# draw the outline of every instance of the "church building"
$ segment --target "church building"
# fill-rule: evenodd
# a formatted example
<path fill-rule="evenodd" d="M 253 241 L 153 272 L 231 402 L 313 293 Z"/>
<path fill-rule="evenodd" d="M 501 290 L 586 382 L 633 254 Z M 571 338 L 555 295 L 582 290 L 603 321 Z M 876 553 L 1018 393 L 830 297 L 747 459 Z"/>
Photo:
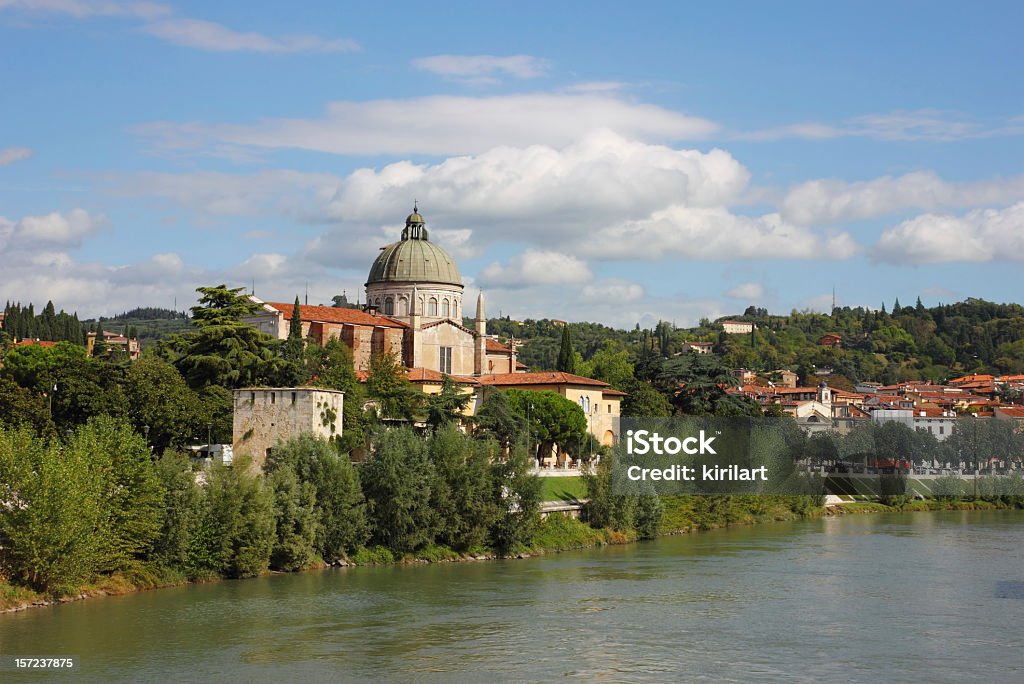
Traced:
<path fill-rule="evenodd" d="M 366 306 L 364 310 L 304 305 L 299 306 L 304 336 L 320 344 L 338 337 L 352 347 L 356 370 L 368 370 L 372 354 L 392 352 L 409 368 L 419 368 L 455 376 L 474 376 L 520 372 L 525 369 L 517 362 L 515 349 L 487 335 L 483 294 L 476 297 L 473 327 L 464 325 L 463 282 L 455 263 L 445 250 L 431 241 L 424 219 L 416 207 L 407 218 L 400 240 L 383 247 L 371 266 L 366 284 Z M 294 303 L 257 301 L 262 310 L 244 320 L 279 339 L 287 339 Z"/>

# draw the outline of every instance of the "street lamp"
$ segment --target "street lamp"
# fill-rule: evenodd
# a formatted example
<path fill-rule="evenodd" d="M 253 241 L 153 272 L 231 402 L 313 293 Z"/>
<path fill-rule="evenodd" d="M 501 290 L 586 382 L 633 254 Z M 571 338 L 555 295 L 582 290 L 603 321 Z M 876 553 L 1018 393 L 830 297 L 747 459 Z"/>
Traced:
<path fill-rule="evenodd" d="M 207 423 L 208 435 L 207 447 L 207 451 L 208 455 L 212 457 L 212 423 Z"/>
<path fill-rule="evenodd" d="M 148 449 L 149 447 L 149 441 L 148 437 L 150 429 L 150 427 L 148 424 L 143 426 L 144 438 Z"/>

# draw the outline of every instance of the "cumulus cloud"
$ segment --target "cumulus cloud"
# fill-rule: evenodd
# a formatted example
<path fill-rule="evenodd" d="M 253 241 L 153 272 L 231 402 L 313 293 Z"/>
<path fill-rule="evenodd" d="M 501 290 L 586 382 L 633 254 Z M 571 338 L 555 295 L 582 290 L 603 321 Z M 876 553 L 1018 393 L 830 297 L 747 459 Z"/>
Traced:
<path fill-rule="evenodd" d="M 497 56 L 491 55 L 455 55 L 445 54 L 414 59 L 412 63 L 415 68 L 445 77 L 482 84 L 499 82 L 498 76 L 505 75 L 520 79 L 527 79 L 539 77 L 545 74 L 549 66 L 547 60 L 528 55 Z"/>
<path fill-rule="evenodd" d="M 483 287 L 517 288 L 541 285 L 554 285 L 585 282 L 592 277 L 590 269 L 586 263 L 573 256 L 553 251 L 528 250 L 511 258 L 506 265 L 494 262 L 482 269 L 476 281 Z"/>
<path fill-rule="evenodd" d="M 224 52 L 245 51 L 271 53 L 317 52 L 322 53 L 355 51 L 359 49 L 357 42 L 347 39 L 328 39 L 309 34 L 295 34 L 273 37 L 254 32 L 240 32 L 211 21 L 187 18 L 173 18 L 145 25 L 143 31 L 178 45 L 210 51 Z"/>
<path fill-rule="evenodd" d="M 674 205 L 655 212 L 648 218 L 623 222 L 595 233 L 591 239 L 580 245 L 580 251 L 591 258 L 656 260 L 668 256 L 679 256 L 696 260 L 799 259 L 847 259 L 857 254 L 860 248 L 848 233 L 843 232 L 822 236 L 805 228 L 786 223 L 777 213 L 751 217 L 733 214 L 721 207 L 701 208 Z"/>
<path fill-rule="evenodd" d="M 107 224 L 103 216 L 91 216 L 86 210 L 77 208 L 67 212 L 55 212 L 39 216 L 26 216 L 15 222 L 0 216 L 0 248 L 9 253 L 4 262 L 10 263 L 9 255 L 21 251 L 28 251 L 55 247 L 68 248 L 78 247 L 85 238 L 98 232 Z"/>
<path fill-rule="evenodd" d="M 583 235 L 595 228 L 632 217 L 644 216 L 675 201 L 704 208 L 732 203 L 746 188 L 750 173 L 727 152 L 715 149 L 706 153 L 634 141 L 602 129 L 560 149 L 537 144 L 523 148 L 499 147 L 475 156 L 450 158 L 438 164 L 393 163 L 380 169 L 361 168 L 345 179 L 326 211 L 334 220 L 379 220 L 394 213 L 395 207 L 405 205 L 411 196 L 421 198 L 426 219 L 458 224 L 491 226 L 497 239 L 504 228 L 513 229 L 517 237 L 529 236 L 546 242 Z"/>
<path fill-rule="evenodd" d="M 97 16 L 122 16 L 144 18 L 152 18 L 166 15 L 172 12 L 167 5 L 153 2 L 125 0 L 0 0 L 0 9 L 13 9 L 32 12 L 62 14 L 77 18 L 85 18 Z"/>
<path fill-rule="evenodd" d="M 1004 209 L 977 209 L 962 216 L 926 214 L 905 221 L 883 233 L 872 250 L 873 257 L 880 261 L 894 263 L 986 262 L 995 260 L 1024 261 L 1024 201 Z"/>
<path fill-rule="evenodd" d="M 157 150 L 178 153 L 189 150 L 206 150 L 219 144 L 260 148 L 294 148 L 349 155 L 406 154 L 443 155 L 479 154 L 500 146 L 527 147 L 534 145 L 566 146 L 593 130 L 610 129 L 628 138 L 643 140 L 678 140 L 703 138 L 718 129 L 715 123 L 649 104 L 635 103 L 608 93 L 543 93 L 500 95 L 486 97 L 430 96 L 402 100 L 342 101 L 330 103 L 324 116 L 318 118 L 265 120 L 251 125 L 157 122 L 137 126 L 134 132 L 152 141 Z"/>
<path fill-rule="evenodd" d="M 813 180 L 792 188 L 783 199 L 780 212 L 785 219 L 803 225 L 822 224 L 879 217 L 909 209 L 919 209 L 929 211 L 984 205 L 988 206 L 1011 203 L 1024 199 L 1024 175 L 967 182 L 949 182 L 930 171 L 919 171 L 896 177 L 887 176 L 860 182 L 848 182 L 838 179 Z"/>
<path fill-rule="evenodd" d="M 748 282 L 739 284 L 729 290 L 726 295 L 731 298 L 751 302 L 759 302 L 765 297 L 765 289 L 763 284 L 755 282 Z"/>
<path fill-rule="evenodd" d="M 30 148 L 22 147 L 9 147 L 0 149 L 0 166 L 7 166 L 16 162 L 30 158 L 34 152 Z"/>

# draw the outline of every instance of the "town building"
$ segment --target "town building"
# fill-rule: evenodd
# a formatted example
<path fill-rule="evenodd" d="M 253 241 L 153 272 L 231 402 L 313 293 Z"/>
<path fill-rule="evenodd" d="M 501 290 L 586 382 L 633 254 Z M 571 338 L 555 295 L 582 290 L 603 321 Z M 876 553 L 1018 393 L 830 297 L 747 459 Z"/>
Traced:
<path fill-rule="evenodd" d="M 749 334 L 754 330 L 758 328 L 753 322 L 743 321 L 727 320 L 721 322 L 723 329 L 726 334 Z"/>
<path fill-rule="evenodd" d="M 714 347 L 714 342 L 705 342 L 695 341 L 685 343 L 687 350 L 702 354 L 710 354 Z"/>
<path fill-rule="evenodd" d="M 119 350 L 127 354 L 128 358 L 132 360 L 138 359 L 141 354 L 141 346 L 137 338 L 129 338 L 124 335 L 112 332 L 104 331 L 103 336 L 104 342 L 109 350 Z M 87 334 L 86 345 L 86 349 L 87 355 L 92 356 L 96 342 L 97 332 L 91 332 Z"/>

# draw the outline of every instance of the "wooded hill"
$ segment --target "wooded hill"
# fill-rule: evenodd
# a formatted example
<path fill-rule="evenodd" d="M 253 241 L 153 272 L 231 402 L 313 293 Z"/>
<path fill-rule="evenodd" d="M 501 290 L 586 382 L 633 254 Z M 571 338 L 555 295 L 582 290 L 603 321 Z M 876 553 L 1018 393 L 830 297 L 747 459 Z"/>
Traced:
<path fill-rule="evenodd" d="M 831 315 L 796 311 L 784 316 L 772 315 L 762 308 L 748 307 L 743 314 L 725 317 L 714 322 L 704 318 L 696 328 L 679 328 L 664 320 L 652 329 L 619 330 L 592 323 L 569 323 L 575 350 L 586 361 L 603 346 L 626 351 L 635 364 L 650 355 L 669 357 L 687 350 L 687 342 L 705 341 L 714 343 L 714 351 L 730 368 L 746 368 L 765 373 L 784 368 L 797 371 L 803 382 L 818 369 L 830 370 L 839 383 L 872 380 L 888 383 L 918 379 L 938 382 L 967 373 L 1024 374 L 1024 307 L 1017 304 L 998 304 L 974 298 L 958 303 L 926 307 L 918 300 L 914 306 L 901 306 L 897 299 L 891 310 L 837 307 Z M 488 321 L 488 330 L 504 337 L 514 336 L 523 341 L 519 359 L 533 370 L 555 369 L 563 330 L 561 325 L 546 319 L 517 322 L 507 318 Z M 750 321 L 758 327 L 752 334 L 724 334 L 721 320 Z M 836 348 L 820 345 L 822 336 L 836 334 L 841 340 Z"/>

